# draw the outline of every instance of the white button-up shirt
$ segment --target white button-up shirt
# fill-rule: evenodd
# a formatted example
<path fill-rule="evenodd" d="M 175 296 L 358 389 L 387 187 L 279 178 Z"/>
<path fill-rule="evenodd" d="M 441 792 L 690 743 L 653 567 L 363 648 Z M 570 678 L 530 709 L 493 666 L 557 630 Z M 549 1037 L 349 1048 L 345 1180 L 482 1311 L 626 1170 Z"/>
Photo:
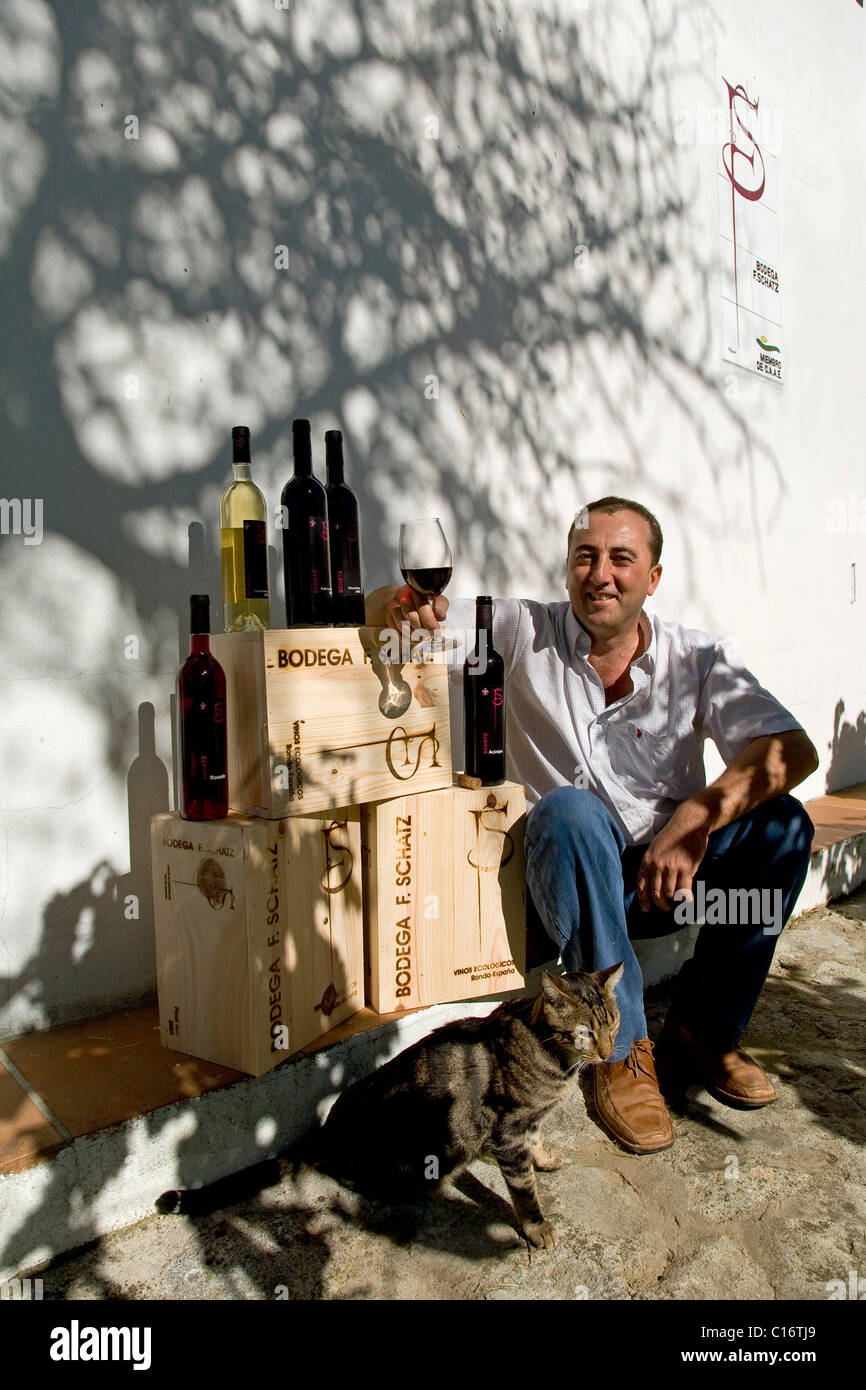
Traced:
<path fill-rule="evenodd" d="M 678 804 L 706 786 L 702 742 L 711 737 L 726 765 L 756 737 L 803 728 L 790 712 L 763 687 L 741 661 L 731 641 L 641 612 L 640 621 L 648 646 L 631 664 L 632 692 L 606 706 L 602 680 L 589 662 L 591 637 L 574 616 L 570 601 L 545 604 L 531 600 L 495 600 L 492 643 L 504 660 L 506 672 L 506 777 L 526 786 L 528 808 L 554 787 L 569 784 L 587 787 L 604 801 L 620 824 L 628 844 L 649 842 L 668 820 Z M 456 600 L 449 605 L 445 631 L 466 636 L 452 663 L 452 739 L 454 767 L 463 767 L 462 661 L 474 645 L 475 600 Z"/>

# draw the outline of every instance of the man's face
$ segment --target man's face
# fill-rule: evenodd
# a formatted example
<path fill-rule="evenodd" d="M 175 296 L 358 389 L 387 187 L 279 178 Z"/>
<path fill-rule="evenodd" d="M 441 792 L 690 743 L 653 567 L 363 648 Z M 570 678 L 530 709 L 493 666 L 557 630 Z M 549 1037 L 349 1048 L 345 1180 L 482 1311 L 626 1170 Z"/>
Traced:
<path fill-rule="evenodd" d="M 634 628 L 646 597 L 654 593 L 661 577 L 662 565 L 652 563 L 650 548 L 651 535 L 649 524 L 642 516 L 628 509 L 613 513 L 589 512 L 587 527 L 573 531 L 567 562 L 565 585 L 576 616 L 593 637 L 613 637 L 626 634 Z"/>

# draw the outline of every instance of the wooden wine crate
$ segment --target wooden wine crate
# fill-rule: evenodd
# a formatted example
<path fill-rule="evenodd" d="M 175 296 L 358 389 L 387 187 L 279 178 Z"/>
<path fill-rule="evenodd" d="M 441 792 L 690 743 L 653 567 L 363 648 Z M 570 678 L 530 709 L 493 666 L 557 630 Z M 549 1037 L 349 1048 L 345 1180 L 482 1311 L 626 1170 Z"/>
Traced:
<path fill-rule="evenodd" d="M 383 661 L 378 627 L 293 629 L 214 635 L 211 648 L 226 672 L 230 807 L 251 815 L 278 818 L 387 798 L 411 783 L 412 791 L 447 787 L 452 782 L 447 668 L 440 652 L 402 664 Z M 399 638 L 390 634 L 399 650 Z"/>
<path fill-rule="evenodd" d="M 433 792 L 414 794 L 361 807 L 361 824 L 368 1001 L 379 1013 L 488 995 L 525 985 L 525 887 L 524 854 L 525 798 L 522 786 L 506 783 L 471 791 L 457 786 Z"/>
<path fill-rule="evenodd" d="M 163 1046 L 259 1075 L 358 1011 L 364 1003 L 359 810 L 353 809 L 275 821 L 256 820 L 233 813 L 218 822 L 189 822 L 176 813 L 160 813 L 152 818 L 153 873 L 160 1030 Z"/>

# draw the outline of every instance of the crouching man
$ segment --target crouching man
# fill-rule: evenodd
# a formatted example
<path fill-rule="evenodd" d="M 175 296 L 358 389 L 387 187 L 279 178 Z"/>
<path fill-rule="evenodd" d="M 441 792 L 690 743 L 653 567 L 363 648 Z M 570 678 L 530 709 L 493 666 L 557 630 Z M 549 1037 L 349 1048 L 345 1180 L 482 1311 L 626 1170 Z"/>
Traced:
<path fill-rule="evenodd" d="M 673 1144 L 674 1130 L 658 1084 L 644 1011 L 642 974 L 630 938 L 675 932 L 685 922 L 705 915 L 692 956 L 680 972 L 659 1046 L 705 1081 L 719 1100 L 750 1109 L 776 1100 L 774 1088 L 760 1067 L 739 1045 L 768 973 L 779 933 L 791 913 L 806 876 L 814 828 L 801 804 L 788 793 L 818 767 L 817 751 L 796 719 L 756 680 L 724 640 L 645 613 L 642 606 L 661 581 L 662 534 L 656 518 L 638 502 L 610 496 L 581 509 L 568 535 L 565 603 L 497 600 L 492 641 L 506 664 L 507 775 L 527 788 L 526 858 L 531 907 L 560 953 L 565 971 L 600 970 L 624 960 L 625 970 L 616 991 L 622 1019 L 612 1059 L 593 1068 L 596 1106 L 603 1125 L 629 1152 L 650 1153 Z M 368 600 L 368 622 L 435 629 L 448 612 L 448 628 L 472 629 L 474 604 L 428 600 L 408 588 L 385 588 Z M 711 736 L 727 768 L 707 787 L 701 745 Z"/>

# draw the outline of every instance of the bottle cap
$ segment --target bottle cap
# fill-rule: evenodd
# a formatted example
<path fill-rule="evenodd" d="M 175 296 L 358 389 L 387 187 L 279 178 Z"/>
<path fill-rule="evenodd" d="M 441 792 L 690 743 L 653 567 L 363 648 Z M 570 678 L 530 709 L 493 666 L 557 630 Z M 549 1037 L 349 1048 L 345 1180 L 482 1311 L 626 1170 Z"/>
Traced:
<path fill-rule="evenodd" d="M 311 427 L 309 419 L 296 419 L 292 421 L 293 451 L 295 471 L 296 476 L 312 476 L 312 458 Z"/>
<path fill-rule="evenodd" d="M 248 426 L 234 426 L 232 430 L 233 463 L 250 463 L 250 431 Z"/>
<path fill-rule="evenodd" d="M 208 594 L 192 594 L 190 598 L 190 634 L 205 633 L 210 633 L 210 598 Z"/>
<path fill-rule="evenodd" d="M 330 430 L 325 432 L 326 465 L 328 473 L 329 485 L 343 484 L 343 467 L 342 432 L 338 430 Z"/>

